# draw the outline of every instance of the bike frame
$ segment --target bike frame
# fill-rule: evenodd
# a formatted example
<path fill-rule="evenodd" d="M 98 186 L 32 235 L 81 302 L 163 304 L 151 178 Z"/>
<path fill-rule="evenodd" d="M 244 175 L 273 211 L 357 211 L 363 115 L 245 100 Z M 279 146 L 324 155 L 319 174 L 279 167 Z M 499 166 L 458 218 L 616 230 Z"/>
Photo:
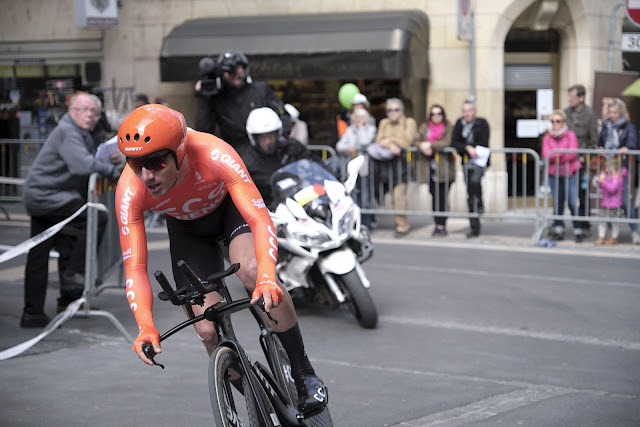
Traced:
<path fill-rule="evenodd" d="M 218 339 L 218 347 L 224 346 L 230 348 L 238 354 L 243 368 L 246 372 L 253 372 L 260 384 L 255 384 L 253 378 L 249 374 L 249 385 L 254 396 L 258 396 L 257 387 L 262 386 L 279 417 L 289 425 L 300 425 L 303 418 L 296 408 L 288 403 L 279 383 L 273 377 L 272 373 L 258 361 L 251 363 L 235 335 L 231 320 L 231 314 L 244 310 L 248 308 L 257 322 L 261 332 L 261 338 L 274 334 L 273 329 L 269 326 L 264 317 L 255 305 L 250 304 L 251 298 L 245 298 L 237 301 L 233 301 L 223 281 L 215 290 L 222 296 L 223 301 L 208 307 L 202 315 L 195 316 L 191 307 L 193 303 L 186 301 L 182 304 L 186 309 L 189 319 L 183 322 L 161 335 L 160 342 L 188 326 L 203 320 L 211 321 L 214 325 Z M 274 369 L 273 355 L 276 351 L 271 340 L 261 339 L 263 352 L 271 368 Z M 256 399 L 259 410 L 264 421 L 270 423 L 269 415 L 261 399 Z"/>

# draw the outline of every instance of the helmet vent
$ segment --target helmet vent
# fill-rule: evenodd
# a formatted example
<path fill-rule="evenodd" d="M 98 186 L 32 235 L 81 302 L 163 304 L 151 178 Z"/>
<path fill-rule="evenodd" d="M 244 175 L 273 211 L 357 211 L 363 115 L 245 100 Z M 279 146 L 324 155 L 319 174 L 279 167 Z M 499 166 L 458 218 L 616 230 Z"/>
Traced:
<path fill-rule="evenodd" d="M 140 136 L 140 135 L 136 133 L 134 136 L 134 141 L 138 142 L 137 141 L 139 140 Z"/>
<path fill-rule="evenodd" d="M 144 141 L 145 143 L 149 143 L 150 139 L 151 139 L 150 136 L 146 136 L 148 137 L 145 137 Z"/>
<path fill-rule="evenodd" d="M 129 141 L 130 141 L 131 137 L 130 139 L 130 134 L 127 134 L 126 136 L 126 140 Z"/>

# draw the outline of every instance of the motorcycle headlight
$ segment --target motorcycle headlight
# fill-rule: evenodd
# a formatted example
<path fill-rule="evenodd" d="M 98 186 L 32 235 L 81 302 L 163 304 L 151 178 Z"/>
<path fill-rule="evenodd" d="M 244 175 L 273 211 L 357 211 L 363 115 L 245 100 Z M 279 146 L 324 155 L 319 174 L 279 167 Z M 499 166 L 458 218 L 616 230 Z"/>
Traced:
<path fill-rule="evenodd" d="M 293 235 L 299 241 L 308 246 L 317 246 L 322 247 L 322 246 L 332 242 L 331 237 L 326 233 L 318 231 L 308 232 L 294 232 Z"/>
<path fill-rule="evenodd" d="M 353 226 L 354 220 L 355 220 L 354 215 L 355 208 L 352 205 L 339 221 L 338 227 L 339 233 L 341 236 L 346 233 L 350 232 Z"/>

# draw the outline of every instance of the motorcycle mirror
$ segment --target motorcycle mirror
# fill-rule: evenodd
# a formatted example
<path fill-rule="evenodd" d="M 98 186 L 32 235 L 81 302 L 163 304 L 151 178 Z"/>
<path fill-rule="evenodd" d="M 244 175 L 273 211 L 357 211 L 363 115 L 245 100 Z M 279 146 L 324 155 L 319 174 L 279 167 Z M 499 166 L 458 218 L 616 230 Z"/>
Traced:
<path fill-rule="evenodd" d="M 364 164 L 365 160 L 365 156 L 361 155 L 350 161 L 347 165 L 347 169 L 348 177 L 344 184 L 349 194 L 355 186 L 358 175 Z"/>
<path fill-rule="evenodd" d="M 343 184 L 337 181 L 329 180 L 324 180 L 324 187 L 328 196 L 332 203 L 336 203 L 345 196 L 345 188 Z"/>
<path fill-rule="evenodd" d="M 298 219 L 303 219 L 308 217 L 303 207 L 292 199 L 287 197 L 286 201 L 286 205 L 287 207 L 294 216 Z"/>

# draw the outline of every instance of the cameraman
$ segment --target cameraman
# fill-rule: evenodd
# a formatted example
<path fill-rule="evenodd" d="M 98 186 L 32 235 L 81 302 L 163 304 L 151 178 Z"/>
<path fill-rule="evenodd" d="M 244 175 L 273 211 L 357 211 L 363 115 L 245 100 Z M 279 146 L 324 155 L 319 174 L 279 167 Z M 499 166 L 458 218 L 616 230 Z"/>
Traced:
<path fill-rule="evenodd" d="M 284 109 L 284 104 L 273 92 L 266 82 L 253 82 L 249 74 L 249 65 L 245 56 L 238 53 L 228 52 L 221 55 L 216 62 L 209 58 L 203 58 L 200 62 L 200 71 L 204 78 L 196 83 L 194 92 L 198 100 L 198 104 L 194 123 L 196 130 L 214 134 L 230 144 L 242 157 L 246 150 L 251 149 L 245 126 L 250 112 L 255 108 L 268 107 L 274 110 L 279 116 L 283 123 L 283 134 L 288 135 L 292 125 L 291 119 Z"/>

